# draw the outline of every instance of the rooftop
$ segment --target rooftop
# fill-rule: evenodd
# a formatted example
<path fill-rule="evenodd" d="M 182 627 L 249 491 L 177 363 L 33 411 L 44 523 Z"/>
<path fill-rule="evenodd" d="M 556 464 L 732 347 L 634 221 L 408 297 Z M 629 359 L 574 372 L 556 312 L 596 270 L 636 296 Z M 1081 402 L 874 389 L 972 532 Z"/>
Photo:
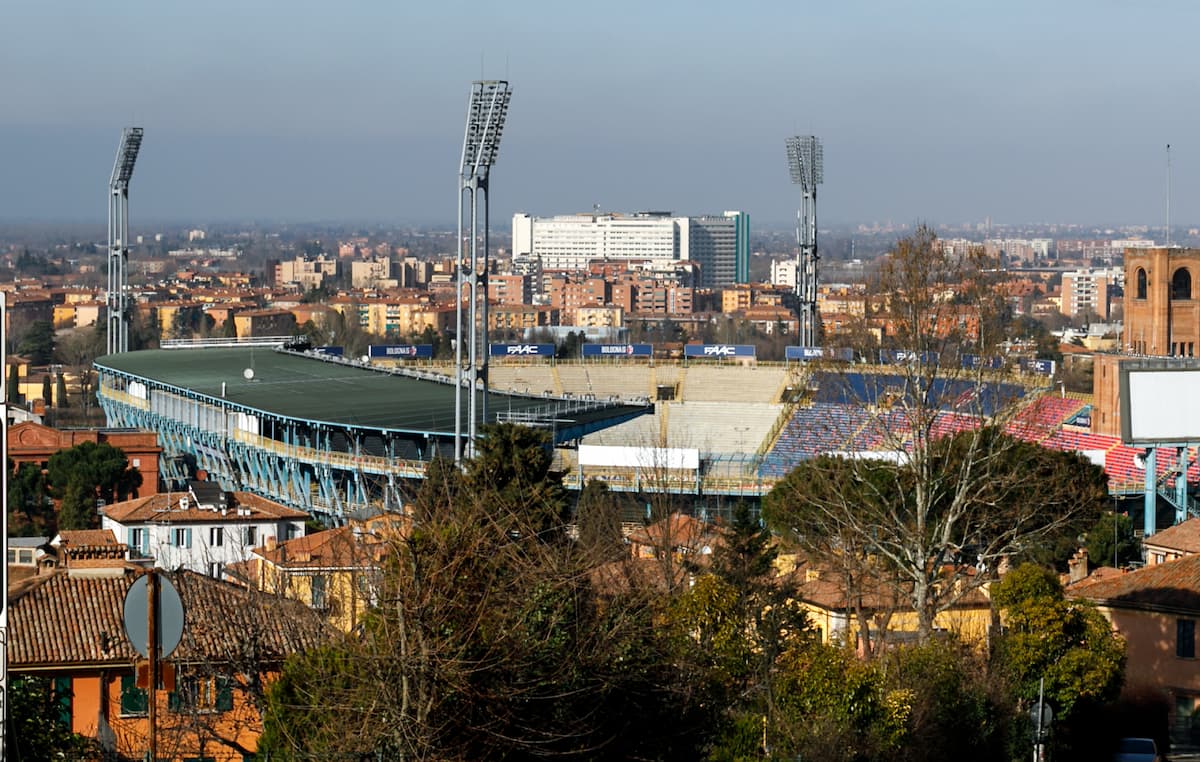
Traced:
<path fill-rule="evenodd" d="M 1200 518 L 1193 517 L 1154 534 L 1144 539 L 1144 544 L 1149 547 L 1161 548 L 1186 553 L 1195 553 L 1200 552 Z"/>
<path fill-rule="evenodd" d="M 243 523 L 250 521 L 270 521 L 283 519 L 304 520 L 309 514 L 288 507 L 252 493 L 237 491 L 229 493 L 226 511 L 214 510 L 199 504 L 189 493 L 181 492 L 155 494 L 109 505 L 105 509 L 106 516 L 120 523 L 168 522 L 172 523 L 191 522 L 212 523 L 216 522 Z"/>
<path fill-rule="evenodd" d="M 286 569 L 355 569 L 376 565 L 387 551 L 387 544 L 370 537 L 359 538 L 352 527 L 345 526 L 315 533 L 276 544 L 274 547 L 264 547 L 255 549 L 254 553 L 274 566 Z"/>
<path fill-rule="evenodd" d="M 1087 599 L 1110 607 L 1188 610 L 1192 612 L 1200 611 L 1200 555 L 1189 555 L 1184 557 L 1121 574 L 1092 575 L 1066 588 L 1068 596 Z"/>
<path fill-rule="evenodd" d="M 455 386 L 448 380 L 443 382 L 259 347 L 223 347 L 217 348 L 134 351 L 101 357 L 94 364 L 102 370 L 122 373 L 223 402 L 227 405 L 282 417 L 363 428 L 422 433 L 426 432 L 453 433 Z M 491 392 L 488 396 L 489 413 L 535 414 L 557 403 L 561 409 L 547 415 L 556 419 L 559 431 L 567 424 L 583 425 L 613 418 L 633 417 L 649 410 L 646 406 L 591 403 L 591 409 L 566 410 L 559 399 Z"/>
<path fill-rule="evenodd" d="M 24 580 L 10 588 L 9 665 L 15 669 L 87 664 L 131 664 L 138 656 L 124 635 L 122 616 L 125 595 L 138 574 L 128 569 L 111 576 L 71 576 L 66 569 Z M 252 639 L 262 659 L 279 661 L 286 655 L 321 644 L 329 635 L 320 615 L 297 602 L 260 593 L 187 571 L 162 574 L 172 581 L 184 605 L 184 637 L 171 660 L 236 663 L 245 645 Z"/>

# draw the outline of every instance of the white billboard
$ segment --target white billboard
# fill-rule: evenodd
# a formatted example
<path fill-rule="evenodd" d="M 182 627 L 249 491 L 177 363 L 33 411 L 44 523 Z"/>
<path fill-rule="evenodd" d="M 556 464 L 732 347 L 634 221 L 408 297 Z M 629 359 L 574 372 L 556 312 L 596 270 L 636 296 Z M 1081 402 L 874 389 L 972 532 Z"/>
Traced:
<path fill-rule="evenodd" d="M 661 469 L 686 469 L 695 470 L 699 468 L 699 453 L 698 449 L 584 445 L 580 445 L 578 449 L 579 462 L 581 466 L 589 466 L 631 468 L 646 470 Z"/>
<path fill-rule="evenodd" d="M 1179 359 L 1123 361 L 1120 365 L 1120 395 L 1122 440 L 1127 444 L 1142 445 L 1180 445 L 1200 442 L 1200 361 Z"/>

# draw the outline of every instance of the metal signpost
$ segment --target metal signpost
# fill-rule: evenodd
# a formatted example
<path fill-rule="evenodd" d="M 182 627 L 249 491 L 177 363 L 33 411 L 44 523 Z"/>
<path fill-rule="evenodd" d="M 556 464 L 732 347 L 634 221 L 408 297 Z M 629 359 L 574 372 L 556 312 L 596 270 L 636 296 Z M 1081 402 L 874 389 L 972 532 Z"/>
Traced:
<path fill-rule="evenodd" d="M 149 724 L 148 759 L 157 760 L 156 727 L 156 691 L 160 681 L 160 660 L 170 655 L 181 641 L 184 625 L 184 611 L 180 597 L 170 579 L 151 569 L 132 584 L 124 599 L 123 620 L 127 637 L 137 652 L 148 661 L 148 720 Z"/>

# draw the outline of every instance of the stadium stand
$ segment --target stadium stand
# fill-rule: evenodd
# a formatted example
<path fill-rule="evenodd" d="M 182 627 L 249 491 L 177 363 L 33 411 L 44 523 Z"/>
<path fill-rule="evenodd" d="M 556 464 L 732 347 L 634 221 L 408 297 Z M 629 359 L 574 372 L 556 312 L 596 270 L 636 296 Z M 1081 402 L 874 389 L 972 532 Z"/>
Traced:
<path fill-rule="evenodd" d="M 1021 408 L 1005 428 L 1007 433 L 1027 441 L 1040 442 L 1053 434 L 1067 420 L 1076 414 L 1086 405 L 1084 401 L 1070 397 L 1065 397 L 1047 394 L 1036 397 Z"/>
<path fill-rule="evenodd" d="M 649 396 L 651 370 L 648 365 L 626 364 L 619 365 L 602 363 L 572 364 L 557 365 L 564 392 L 576 395 L 593 394 L 598 398 L 605 398 L 615 396 L 628 400 L 643 399 Z"/>
<path fill-rule="evenodd" d="M 548 392 L 552 394 L 557 393 L 553 368 L 548 364 L 510 365 L 493 364 L 489 365 L 489 381 L 491 388 L 503 391 L 511 391 L 536 395 Z"/>
<path fill-rule="evenodd" d="M 697 448 L 703 453 L 735 453 L 751 456 L 756 453 L 781 413 L 783 405 L 760 402 L 741 403 L 733 402 L 692 402 L 669 403 L 667 441 L 669 446 Z"/>
<path fill-rule="evenodd" d="M 787 372 L 783 367 L 728 365 L 710 365 L 692 364 L 687 371 L 687 379 L 682 391 L 681 399 L 688 402 L 716 401 L 752 403 L 757 402 L 777 402 L 776 396 L 787 377 Z"/>
<path fill-rule="evenodd" d="M 760 471 L 764 477 L 782 477 L 798 463 L 819 453 L 833 450 L 850 449 L 845 446 L 863 426 L 869 416 L 868 412 L 859 407 L 826 403 L 815 403 L 810 406 L 797 408 L 763 461 Z"/>

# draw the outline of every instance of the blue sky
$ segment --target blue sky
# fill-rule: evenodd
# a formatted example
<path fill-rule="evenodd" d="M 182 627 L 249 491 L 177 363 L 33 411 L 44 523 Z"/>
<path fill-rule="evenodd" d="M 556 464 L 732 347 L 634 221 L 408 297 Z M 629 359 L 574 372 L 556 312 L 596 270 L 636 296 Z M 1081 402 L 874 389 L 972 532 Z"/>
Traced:
<path fill-rule="evenodd" d="M 505 227 L 513 210 L 545 215 L 590 209 L 666 209 L 692 214 L 741 208 L 761 223 L 789 223 L 799 199 L 786 173 L 784 139 L 793 133 L 817 134 L 825 141 L 826 181 L 818 196 L 821 222 L 1064 222 L 1162 225 L 1165 215 L 1165 145 L 1172 143 L 1174 223 L 1200 221 L 1200 86 L 1191 52 L 1200 6 L 1191 2 L 803 2 L 460 2 L 211 0 L 207 2 L 23 0 L 0 10 L 0 219 L 104 220 L 106 183 L 122 126 L 140 124 L 147 133 L 131 189 L 133 224 L 158 220 L 367 220 L 391 223 L 453 222 L 457 171 L 469 82 L 480 77 L 509 79 L 515 92 L 498 162 L 492 173 L 493 227 Z"/>

